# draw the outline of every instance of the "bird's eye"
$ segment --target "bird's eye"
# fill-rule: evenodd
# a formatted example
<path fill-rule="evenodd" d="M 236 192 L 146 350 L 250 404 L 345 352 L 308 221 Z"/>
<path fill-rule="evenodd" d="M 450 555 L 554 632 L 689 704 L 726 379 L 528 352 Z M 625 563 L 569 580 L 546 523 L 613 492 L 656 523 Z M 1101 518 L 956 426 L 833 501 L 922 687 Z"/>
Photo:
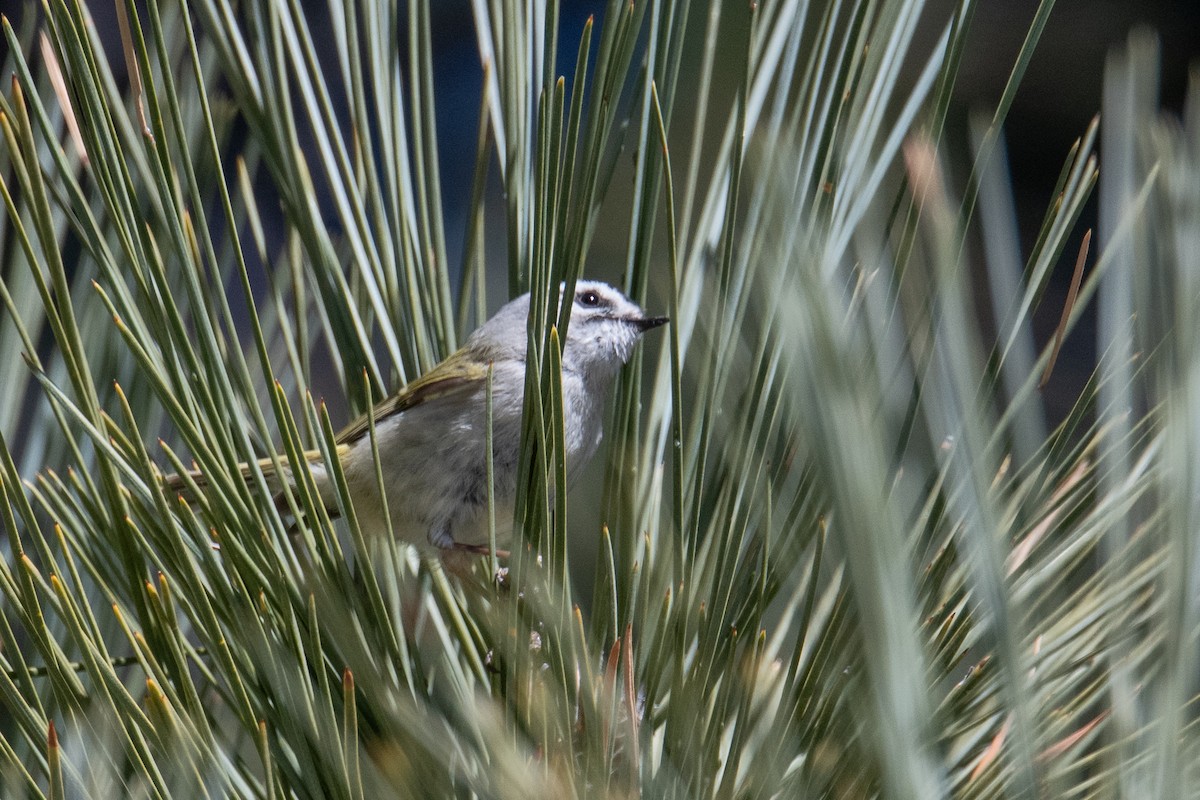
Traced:
<path fill-rule="evenodd" d="M 581 305 L 589 307 L 597 307 L 600 303 L 600 299 L 598 294 L 593 291 L 583 291 L 578 296 L 578 301 Z"/>

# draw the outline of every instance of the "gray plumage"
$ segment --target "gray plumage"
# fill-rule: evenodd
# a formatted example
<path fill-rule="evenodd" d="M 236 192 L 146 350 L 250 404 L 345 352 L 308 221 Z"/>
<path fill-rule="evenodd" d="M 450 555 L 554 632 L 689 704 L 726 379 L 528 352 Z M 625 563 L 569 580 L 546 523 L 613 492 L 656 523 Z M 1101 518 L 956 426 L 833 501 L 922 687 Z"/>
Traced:
<path fill-rule="evenodd" d="M 462 348 L 423 376 L 399 391 L 376 409 L 375 427 L 391 534 L 426 550 L 477 549 L 488 542 L 486 447 L 486 378 L 489 362 L 493 369 L 493 458 L 497 532 L 501 540 L 510 535 L 520 443 L 529 301 L 528 293 L 506 304 L 470 336 Z M 578 281 L 561 362 L 568 483 L 575 479 L 597 450 L 601 438 L 605 402 L 619 369 L 628 359 L 641 334 L 668 321 L 663 317 L 647 317 L 640 307 L 615 288 L 597 281 Z M 366 535 L 385 536 L 388 531 L 367 423 L 358 419 L 338 436 L 338 453 L 358 520 Z M 318 453 L 307 458 L 323 502 L 336 512 L 336 493 Z M 271 478 L 270 460 L 259 463 Z"/>

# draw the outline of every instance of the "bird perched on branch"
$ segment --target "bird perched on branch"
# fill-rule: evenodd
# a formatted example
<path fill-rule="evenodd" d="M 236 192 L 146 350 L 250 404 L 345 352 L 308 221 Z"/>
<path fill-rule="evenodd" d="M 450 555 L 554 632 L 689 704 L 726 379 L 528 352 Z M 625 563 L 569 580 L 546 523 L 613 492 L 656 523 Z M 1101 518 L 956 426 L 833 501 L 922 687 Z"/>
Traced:
<path fill-rule="evenodd" d="M 364 416 L 337 435 L 337 452 L 359 524 L 368 535 L 392 535 L 429 552 L 485 552 L 489 537 L 486 437 L 487 410 L 486 387 L 489 364 L 492 370 L 493 471 L 498 539 L 510 534 L 518 466 L 526 366 L 527 323 L 531 298 L 527 293 L 507 303 L 469 337 L 461 349 L 376 407 L 374 421 L 386 514 L 372 448 L 369 421 Z M 616 376 L 642 334 L 667 322 L 667 317 L 651 317 L 620 291 L 602 282 L 580 280 L 576 286 L 562 359 L 562 390 L 568 483 L 575 479 L 594 454 L 601 439 L 605 401 Z M 304 454 L 323 503 L 332 516 L 338 515 L 337 492 L 319 450 Z M 285 457 L 280 475 L 270 458 L 257 463 L 267 479 L 279 486 L 294 479 Z M 207 483 L 201 471 L 167 477 L 167 487 L 185 494 L 191 481 L 201 488 Z M 242 476 L 249 481 L 251 466 L 242 464 Z"/>

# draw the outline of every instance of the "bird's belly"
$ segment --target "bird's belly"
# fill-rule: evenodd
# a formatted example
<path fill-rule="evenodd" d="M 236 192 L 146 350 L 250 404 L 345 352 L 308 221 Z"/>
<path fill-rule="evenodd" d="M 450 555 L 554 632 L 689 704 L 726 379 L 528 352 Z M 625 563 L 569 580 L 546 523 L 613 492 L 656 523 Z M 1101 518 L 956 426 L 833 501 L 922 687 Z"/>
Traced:
<path fill-rule="evenodd" d="M 485 427 L 467 412 L 434 418 L 415 409 L 403 413 L 377 427 L 376 438 L 379 444 L 379 474 L 368 437 L 356 442 L 343 463 L 360 525 L 375 535 L 390 535 L 418 546 L 487 543 L 489 525 Z M 506 537 L 510 533 L 515 482 L 516 451 L 519 445 L 519 425 L 497 420 L 493 430 L 496 520 L 498 534 Z"/>
<path fill-rule="evenodd" d="M 369 436 L 355 442 L 343 463 L 360 526 L 374 535 L 389 535 L 419 546 L 485 545 L 489 531 L 485 404 L 482 392 L 462 398 L 453 409 L 437 402 L 409 409 L 377 423 L 375 440 L 379 443 L 379 475 L 377 471 Z M 504 542 L 511 535 L 521 430 L 520 395 L 498 399 L 493 417 L 493 492 L 497 537 Z M 568 416 L 565 439 L 568 482 L 573 481 L 593 455 L 600 440 L 602 404 L 586 390 L 577 376 L 564 373 L 565 412 Z"/>

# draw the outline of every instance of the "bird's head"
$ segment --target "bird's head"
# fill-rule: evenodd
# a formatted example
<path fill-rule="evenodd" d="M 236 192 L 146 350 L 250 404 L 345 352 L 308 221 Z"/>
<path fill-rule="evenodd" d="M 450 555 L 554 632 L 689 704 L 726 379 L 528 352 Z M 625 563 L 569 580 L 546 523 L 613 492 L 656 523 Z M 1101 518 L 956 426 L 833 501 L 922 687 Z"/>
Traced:
<path fill-rule="evenodd" d="M 649 317 L 642 309 L 619 290 L 602 282 L 579 280 L 576 285 L 571 310 L 571 315 L 563 357 L 565 369 L 572 369 L 587 374 L 591 372 L 614 373 L 628 360 L 640 335 L 667 322 L 668 318 L 663 316 Z"/>
<path fill-rule="evenodd" d="M 602 282 L 581 279 L 576 285 L 571 304 L 571 315 L 563 357 L 563 370 L 576 372 L 586 378 L 611 377 L 629 358 L 641 334 L 667 322 L 668 318 L 647 316 L 643 310 L 619 290 Z M 466 346 L 484 360 L 511 358 L 524 360 L 530 297 L 527 293 L 509 302 L 471 336 Z"/>

